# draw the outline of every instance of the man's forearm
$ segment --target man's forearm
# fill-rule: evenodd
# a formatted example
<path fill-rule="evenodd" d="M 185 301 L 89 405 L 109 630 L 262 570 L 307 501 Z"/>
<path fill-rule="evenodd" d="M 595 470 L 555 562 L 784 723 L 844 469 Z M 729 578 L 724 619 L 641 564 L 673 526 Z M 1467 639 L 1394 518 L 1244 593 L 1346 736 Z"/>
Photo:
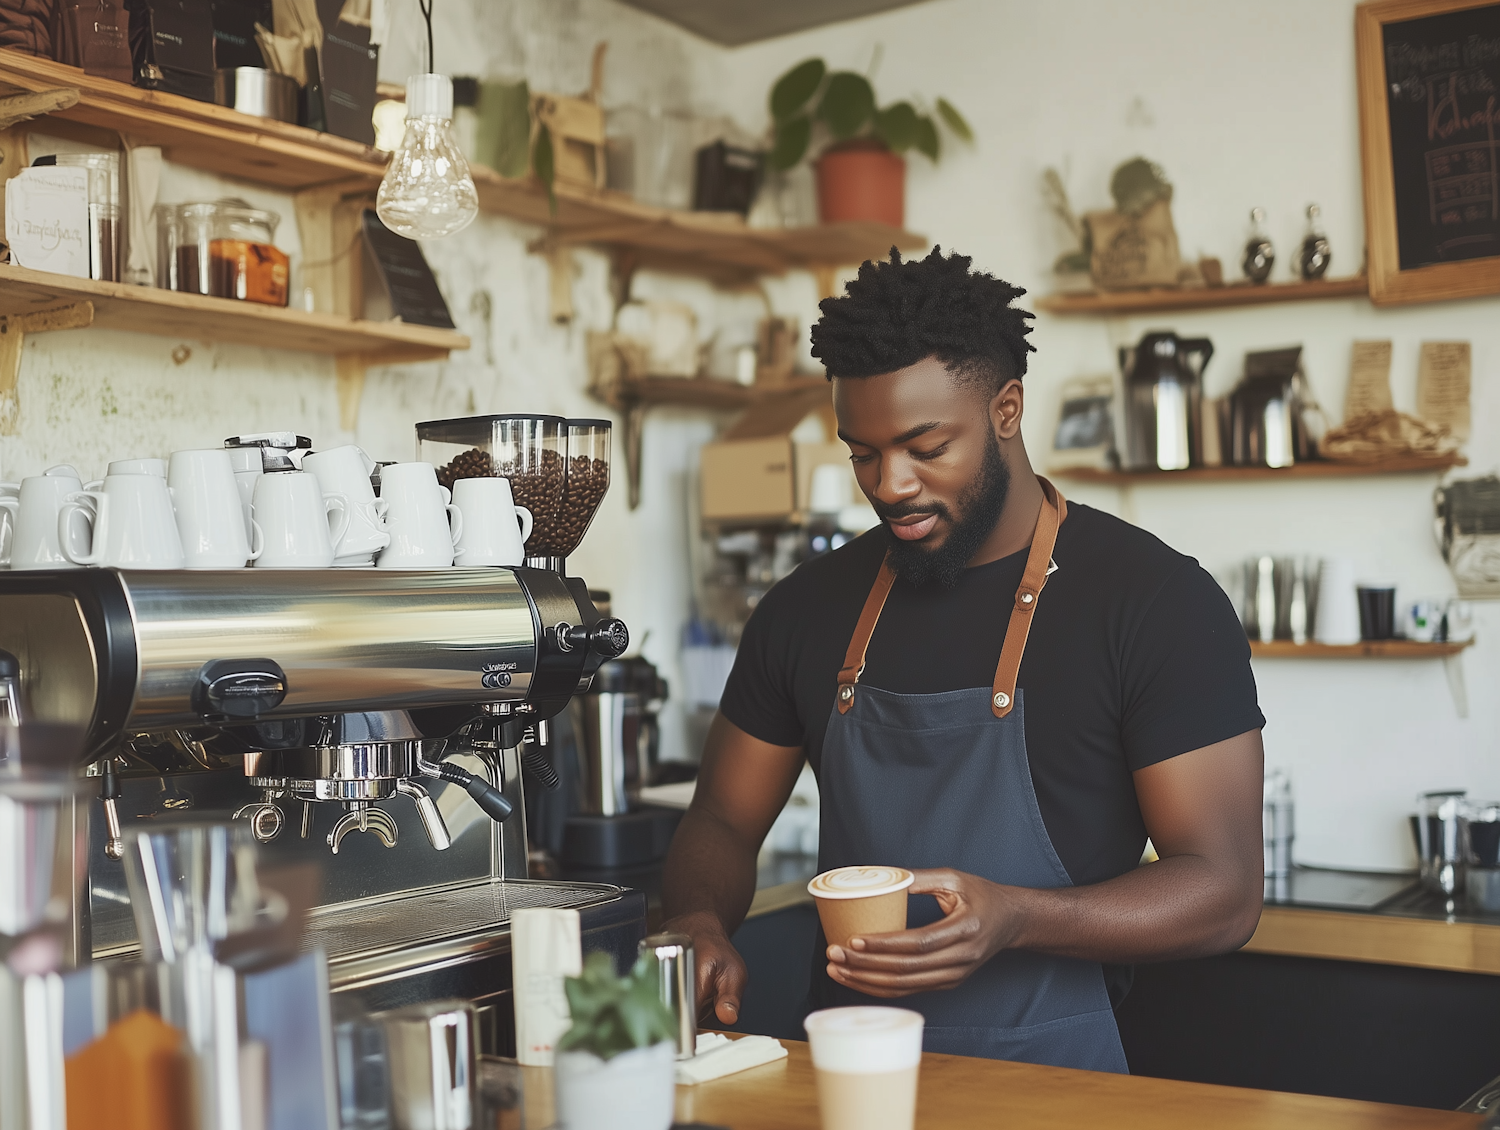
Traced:
<path fill-rule="evenodd" d="M 727 824 L 697 804 L 688 810 L 677 830 L 663 870 L 663 915 L 668 921 L 697 913 L 708 913 L 717 918 L 726 936 L 735 932 L 748 911 L 755 893 L 757 845 L 749 844 Z"/>
<path fill-rule="evenodd" d="M 1083 887 L 1046 890 L 1006 888 L 1018 911 L 1015 932 L 1005 946 L 1097 961 L 1125 963 L 1205 956 L 1238 948 L 1248 940 L 1258 922 L 1261 904 L 1260 876 L 1225 873 L 1224 867 L 1200 856 L 1182 855 L 1163 859 L 1103 883 Z"/>

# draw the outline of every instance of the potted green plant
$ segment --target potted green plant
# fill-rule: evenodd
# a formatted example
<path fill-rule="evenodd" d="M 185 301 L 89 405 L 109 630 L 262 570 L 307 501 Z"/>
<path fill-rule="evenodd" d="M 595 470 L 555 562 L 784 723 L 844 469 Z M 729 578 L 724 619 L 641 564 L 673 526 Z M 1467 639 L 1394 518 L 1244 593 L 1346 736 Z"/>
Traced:
<path fill-rule="evenodd" d="M 643 954 L 626 977 L 616 976 L 611 955 L 598 952 L 588 955 L 581 976 L 564 981 L 572 1023 L 556 1045 L 555 1070 L 557 1122 L 568 1130 L 668 1130 L 673 1120 L 676 1024 L 659 996 L 658 965 L 655 955 Z"/>
<path fill-rule="evenodd" d="M 815 164 L 820 218 L 824 223 L 844 221 L 876 221 L 899 227 L 904 224 L 905 154 L 914 149 L 936 163 L 941 153 L 939 123 L 961 141 L 972 142 L 973 133 L 965 118 L 946 98 L 938 98 L 931 114 L 906 99 L 880 107 L 868 78 L 852 71 L 830 72 L 822 58 L 811 58 L 790 69 L 772 86 L 769 100 L 774 132 L 767 164 L 781 172 L 796 166 L 816 143 L 822 147 Z"/>

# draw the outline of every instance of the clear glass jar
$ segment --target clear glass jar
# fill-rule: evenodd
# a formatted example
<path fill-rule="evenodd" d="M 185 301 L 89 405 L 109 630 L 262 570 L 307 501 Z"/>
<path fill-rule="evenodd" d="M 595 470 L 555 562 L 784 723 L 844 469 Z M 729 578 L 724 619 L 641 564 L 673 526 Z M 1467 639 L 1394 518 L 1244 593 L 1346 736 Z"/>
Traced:
<path fill-rule="evenodd" d="M 158 229 L 158 286 L 165 289 L 286 306 L 289 292 L 289 257 L 273 244 L 280 217 L 275 213 L 254 208 L 241 199 L 226 200 L 157 206 L 155 213 Z"/>

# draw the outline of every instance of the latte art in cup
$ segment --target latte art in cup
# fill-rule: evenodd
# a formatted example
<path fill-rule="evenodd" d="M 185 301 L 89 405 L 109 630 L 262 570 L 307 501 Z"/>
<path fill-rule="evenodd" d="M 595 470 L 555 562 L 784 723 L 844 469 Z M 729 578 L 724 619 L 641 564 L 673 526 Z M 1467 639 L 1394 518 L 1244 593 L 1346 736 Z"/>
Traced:
<path fill-rule="evenodd" d="M 896 932 L 906 927 L 907 890 L 915 880 L 911 871 L 894 866 L 851 866 L 831 870 L 816 876 L 808 885 L 808 892 L 814 896 L 826 940 L 829 945 L 847 946 L 853 936 Z"/>
<path fill-rule="evenodd" d="M 904 890 L 912 884 L 914 878 L 911 872 L 902 868 L 887 866 L 850 866 L 827 871 L 817 876 L 808 883 L 808 890 L 814 897 L 836 899 L 858 899 L 874 897 Z"/>

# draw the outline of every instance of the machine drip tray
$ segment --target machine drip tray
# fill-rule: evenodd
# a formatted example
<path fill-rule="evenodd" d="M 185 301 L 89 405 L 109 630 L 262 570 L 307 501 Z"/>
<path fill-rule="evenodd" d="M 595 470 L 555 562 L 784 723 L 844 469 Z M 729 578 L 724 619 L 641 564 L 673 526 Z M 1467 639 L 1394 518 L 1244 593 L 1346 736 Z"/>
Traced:
<path fill-rule="evenodd" d="M 627 916 L 638 915 L 640 896 L 610 884 L 554 883 L 525 880 L 488 880 L 480 882 L 342 903 L 314 911 L 307 924 L 306 947 L 323 949 L 328 954 L 332 987 L 339 989 L 351 984 L 407 974 L 415 967 L 472 960 L 497 949 L 508 952 L 510 912 L 535 906 L 587 910 L 617 903 Z"/>
<path fill-rule="evenodd" d="M 665 857 L 678 824 L 684 814 L 682 810 L 647 806 L 630 812 L 614 816 L 577 815 L 569 818 L 565 825 L 560 859 L 567 868 L 629 868 L 657 862 Z"/>

